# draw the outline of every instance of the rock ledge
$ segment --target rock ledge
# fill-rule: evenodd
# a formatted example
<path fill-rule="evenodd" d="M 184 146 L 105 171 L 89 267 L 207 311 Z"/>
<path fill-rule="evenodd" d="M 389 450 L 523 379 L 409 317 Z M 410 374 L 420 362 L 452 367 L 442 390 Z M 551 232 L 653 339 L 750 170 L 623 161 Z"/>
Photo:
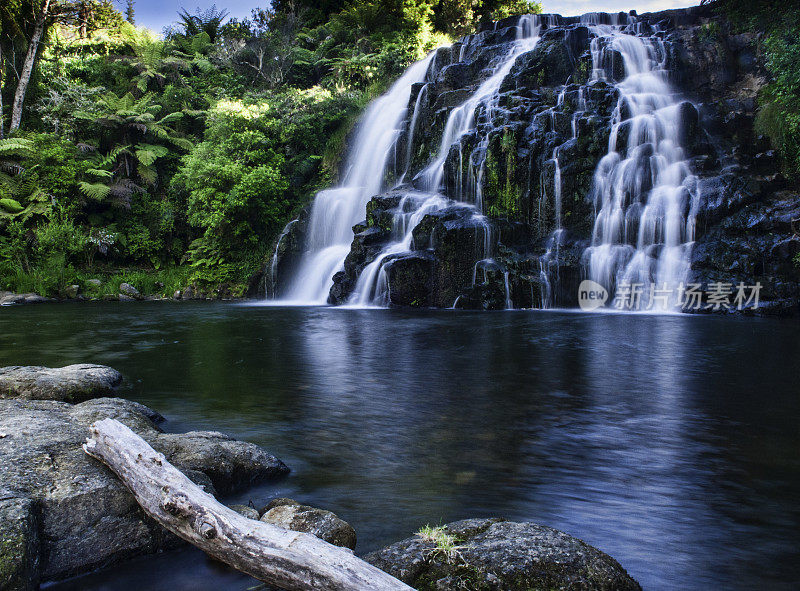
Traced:
<path fill-rule="evenodd" d="M 10 398 L 28 400 L 53 400 L 65 402 L 80 402 L 93 398 L 113 395 L 122 381 L 122 374 L 108 366 L 91 364 L 74 364 L 59 368 L 52 368 L 37 366 L 10 366 L 0 368 L 0 399 Z"/>

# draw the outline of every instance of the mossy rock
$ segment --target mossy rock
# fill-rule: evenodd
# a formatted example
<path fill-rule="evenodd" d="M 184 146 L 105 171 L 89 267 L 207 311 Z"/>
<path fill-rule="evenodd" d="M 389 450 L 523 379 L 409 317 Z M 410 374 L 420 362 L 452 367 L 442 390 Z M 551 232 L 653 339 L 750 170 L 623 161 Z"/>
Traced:
<path fill-rule="evenodd" d="M 616 560 L 599 550 L 561 531 L 532 523 L 515 523 L 495 518 L 464 520 L 438 528 L 449 543 L 444 544 L 429 536 L 417 535 L 367 555 L 365 560 L 419 590 L 462 589 L 473 591 L 546 591 L 555 590 L 608 591 L 641 591 L 641 587 Z"/>
<path fill-rule="evenodd" d="M 4 591 L 31 591 L 38 588 L 39 576 L 39 548 L 37 511 L 34 503 L 31 499 L 11 497 L 0 500 L 0 588 Z M 4 494 L 0 489 L 0 497 Z"/>

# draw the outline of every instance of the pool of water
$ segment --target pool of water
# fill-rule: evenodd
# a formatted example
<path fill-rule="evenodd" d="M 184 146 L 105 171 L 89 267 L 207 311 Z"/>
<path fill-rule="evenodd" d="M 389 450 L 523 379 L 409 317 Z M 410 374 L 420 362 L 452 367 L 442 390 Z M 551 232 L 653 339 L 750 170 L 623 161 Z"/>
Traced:
<path fill-rule="evenodd" d="M 165 414 L 168 430 L 215 429 L 260 444 L 285 461 L 294 470 L 286 480 L 249 490 L 234 500 L 261 504 L 283 495 L 332 510 L 356 527 L 359 554 L 408 536 L 422 526 L 464 518 L 495 515 L 547 524 L 576 536 L 614 556 L 648 590 L 795 589 L 800 576 L 800 325 L 799 321 L 705 316 L 657 316 L 555 312 L 474 313 L 447 311 L 418 312 L 188 303 L 34 305 L 0 309 L 0 365 L 96 362 L 119 368 L 129 381 L 124 394 Z M 186 549 L 134 561 L 54 586 L 52 590 L 244 590 L 256 582 L 211 561 L 198 551 Z"/>

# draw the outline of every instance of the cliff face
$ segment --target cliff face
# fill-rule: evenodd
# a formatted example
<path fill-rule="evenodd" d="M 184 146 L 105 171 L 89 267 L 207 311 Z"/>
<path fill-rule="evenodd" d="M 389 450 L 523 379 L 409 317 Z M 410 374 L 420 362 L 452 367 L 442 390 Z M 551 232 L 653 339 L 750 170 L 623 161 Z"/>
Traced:
<path fill-rule="evenodd" d="M 454 114 L 497 70 L 497 63 L 519 36 L 519 22 L 512 18 L 438 51 L 423 81 L 412 88 L 407 119 L 395 147 L 396 154 L 407 155 L 402 178 L 387 178 L 389 186 L 404 180 L 391 191 L 374 197 L 367 206 L 365 221 L 355 226 L 351 250 L 331 289 L 330 303 L 345 303 L 351 296 L 364 269 L 379 256 L 384 256 L 381 276 L 388 305 L 491 309 L 577 305 L 578 283 L 588 276 L 587 248 L 598 242 L 596 221 L 601 209 L 597 186 L 598 165 L 609 152 L 609 137 L 622 155 L 630 144 L 643 154 L 638 190 L 648 193 L 652 153 L 642 149 L 635 117 L 620 99 L 620 83 L 630 74 L 628 57 L 597 36 L 597 27 L 586 25 L 587 19 L 542 16 L 538 43 L 515 59 L 492 101 L 476 108 L 473 127 L 448 149 L 442 170 L 440 191 L 450 202 L 420 215 L 416 197 Z M 776 155 L 753 129 L 757 93 L 767 80 L 754 35 L 732 35 L 729 24 L 703 7 L 643 15 L 629 21 L 626 15 L 594 15 L 593 25 L 628 21 L 627 32 L 650 39 L 681 98 L 675 103 L 677 132 L 691 177 L 691 196 L 683 201 L 695 241 L 687 251 L 688 280 L 706 285 L 714 281 L 762 285 L 762 310 L 796 311 L 800 274 L 792 259 L 800 250 L 800 241 L 791 224 L 800 218 L 800 195 L 779 173 Z M 288 277 L 302 241 L 303 223 L 294 225 L 274 262 L 278 285 Z M 407 251 L 387 253 L 387 247 L 412 223 L 414 236 Z M 662 250 L 655 244 L 641 255 L 655 261 Z M 629 210 L 642 214 L 634 196 L 624 195 Z M 625 231 L 636 234 L 636 223 L 625 220 Z"/>

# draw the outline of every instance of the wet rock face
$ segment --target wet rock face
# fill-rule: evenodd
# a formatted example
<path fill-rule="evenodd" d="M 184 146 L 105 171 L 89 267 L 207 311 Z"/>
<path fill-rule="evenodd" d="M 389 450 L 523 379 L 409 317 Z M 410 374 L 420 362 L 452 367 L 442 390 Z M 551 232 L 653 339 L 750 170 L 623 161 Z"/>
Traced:
<path fill-rule="evenodd" d="M 249 297 L 268 297 L 277 298 L 283 296 L 290 284 L 294 272 L 300 263 L 302 254 L 305 249 L 307 224 L 311 207 L 306 207 L 301 212 L 297 219 L 290 221 L 279 236 L 277 241 L 272 250 L 272 256 L 265 263 L 263 270 L 251 278 L 248 294 Z"/>
<path fill-rule="evenodd" d="M 384 266 L 389 286 L 389 296 L 390 304 L 401 307 L 427 307 L 431 305 L 430 297 L 433 291 L 432 287 L 435 262 L 434 257 L 428 253 L 417 254 L 416 253 L 399 257 L 391 261 Z"/>
<path fill-rule="evenodd" d="M 712 282 L 731 283 L 742 282 L 749 286 L 761 284 L 760 301 L 767 303 L 763 311 L 768 314 L 787 315 L 796 313 L 797 286 L 800 281 L 800 270 L 793 261 L 800 251 L 800 238 L 795 230 L 800 216 L 800 198 L 792 191 L 773 191 L 770 185 L 746 184 L 739 178 L 728 178 L 715 192 L 709 191 L 706 211 L 701 223 L 707 223 L 708 229 L 697 242 L 692 254 L 693 281 L 706 285 Z M 717 223 L 708 223 L 716 218 L 720 218 Z"/>
<path fill-rule="evenodd" d="M 552 29 L 544 31 L 538 44 L 533 50 L 520 56 L 512 68 L 510 73 L 501 86 L 501 92 L 508 91 L 514 89 L 523 91 L 543 87 L 561 86 L 573 74 L 578 58 L 588 46 L 589 36 L 587 27 L 579 27 L 570 29 Z"/>
<path fill-rule="evenodd" d="M 564 589 L 590 591 L 640 591 L 640 587 L 613 558 L 593 547 L 558 530 L 531 523 L 517 523 L 496 519 L 473 519 L 447 524 L 429 537 L 417 535 L 367 555 L 367 561 L 419 590 L 432 590 L 462 588 L 478 590 L 526 591 L 532 589 Z"/>
<path fill-rule="evenodd" d="M 198 432 L 183 434 L 163 434 L 153 420 L 158 414 L 137 403 L 117 398 L 102 398 L 73 405 L 56 401 L 0 400 L 0 484 L 6 491 L 0 491 L 0 498 L 21 499 L 22 505 L 29 501 L 37 508 L 39 538 L 35 554 L 38 558 L 38 576 L 43 580 L 58 579 L 173 545 L 179 541 L 145 515 L 128 490 L 110 470 L 84 453 L 81 446 L 86 439 L 91 422 L 108 417 L 121 421 L 163 454 L 191 479 L 208 490 L 232 491 L 253 482 L 285 475 L 289 470 L 284 464 L 253 444 L 236 441 L 217 433 Z M 15 549 L 11 554 L 13 561 L 23 561 L 26 555 Z M 7 558 L 5 548 L 0 548 L 0 565 Z"/>
<path fill-rule="evenodd" d="M 59 368 L 50 368 L 35 366 L 12 366 L 0 368 L 0 399 L 9 398 L 28 400 L 57 400 L 65 402 L 79 402 L 94 398 L 113 395 L 122 381 L 122 375 L 117 371 L 107 366 L 90 364 L 77 364 Z"/>

